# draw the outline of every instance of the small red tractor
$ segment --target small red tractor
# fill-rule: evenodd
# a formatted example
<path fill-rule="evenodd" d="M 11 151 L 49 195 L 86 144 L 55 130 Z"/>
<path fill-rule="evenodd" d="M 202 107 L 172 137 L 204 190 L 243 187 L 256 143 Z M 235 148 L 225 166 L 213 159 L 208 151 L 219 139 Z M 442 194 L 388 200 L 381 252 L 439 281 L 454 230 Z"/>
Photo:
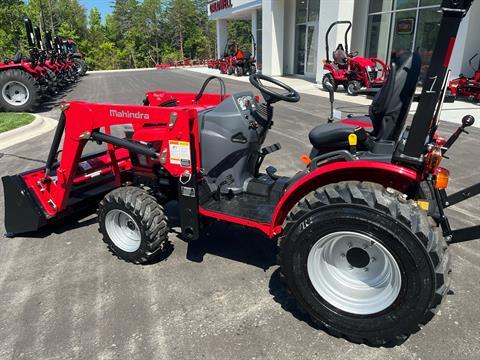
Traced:
<path fill-rule="evenodd" d="M 263 95 L 264 103 L 249 90 L 227 95 L 222 78 L 212 77 L 208 78 L 198 93 L 148 92 L 143 106 L 100 104 L 77 101 L 65 102 L 45 167 L 2 178 L 5 198 L 5 226 L 8 237 L 34 232 L 86 207 L 97 207 L 99 228 L 109 249 L 120 258 L 138 264 L 147 264 L 161 254 L 168 239 L 169 225 L 164 204 L 177 200 L 182 236 L 193 243 L 202 235 L 202 227 L 213 221 L 222 221 L 255 229 L 278 242 L 280 270 L 292 295 L 313 320 L 333 336 L 342 336 L 354 342 L 380 346 L 389 346 L 401 343 L 432 319 L 449 290 L 450 280 L 449 244 L 479 238 L 479 226 L 456 230 L 451 229 L 444 209 L 480 193 L 480 184 L 447 196 L 448 170 L 440 166 L 442 158 L 465 129 L 474 123 L 473 116 L 466 116 L 461 127 L 446 141 L 437 135 L 439 114 L 447 86 L 447 68 L 459 26 L 473 0 L 443 0 L 438 39 L 418 108 L 409 127 L 406 122 L 420 73 L 421 57 L 413 53 L 398 68 L 393 65 L 386 84 L 378 93 L 370 113 L 371 128 L 365 129 L 361 118 L 319 125 L 310 132 L 311 154 L 301 156 L 306 167 L 291 177 L 280 176 L 271 165 L 261 172 L 264 159 L 282 147 L 278 144 L 263 146 L 273 122 L 275 102 L 299 102 L 300 96 L 295 90 L 275 79 L 259 74 L 250 75 L 250 82 Z M 88 142 L 104 144 L 106 149 L 98 153 L 82 154 Z M 212 79 L 221 82 L 221 94 L 204 93 Z M 124 127 L 125 136 L 113 136 L 113 127 Z M 266 83 L 274 83 L 280 90 L 267 87 Z M 57 159 L 62 139 L 61 159 Z"/>
<path fill-rule="evenodd" d="M 250 51 L 243 50 L 236 44 L 229 41 L 226 44 L 223 58 L 216 61 L 209 61 L 209 67 L 214 68 L 218 68 L 222 74 L 234 75 L 238 77 L 241 76 L 254 74 L 257 70 L 256 65 L 256 43 L 252 33 L 251 38 L 254 49 L 254 53 L 252 55 Z"/>
<path fill-rule="evenodd" d="M 388 74 L 388 67 L 384 61 L 378 58 L 366 58 L 358 55 L 358 52 L 349 53 L 348 36 L 353 24 L 349 21 L 336 21 L 330 25 L 327 31 L 325 39 L 326 43 L 326 59 L 324 62 L 324 69 L 325 73 L 323 77 L 322 84 L 325 90 L 325 81 L 331 83 L 336 91 L 339 85 L 343 85 L 349 95 L 355 95 L 363 88 L 377 88 L 382 86 Z M 345 34 L 345 48 L 340 44 L 332 54 L 333 56 L 332 60 L 330 59 L 329 36 L 332 29 L 337 26 L 343 24 L 348 25 Z M 344 52 L 344 55 L 338 58 L 338 51 Z"/>
<path fill-rule="evenodd" d="M 460 73 L 460 77 L 449 82 L 449 90 L 451 94 L 459 98 L 463 98 L 477 102 L 480 102 L 480 63 L 476 69 L 471 62 L 478 56 L 478 53 L 469 59 L 469 66 L 474 72 L 473 78 L 469 78 Z"/>

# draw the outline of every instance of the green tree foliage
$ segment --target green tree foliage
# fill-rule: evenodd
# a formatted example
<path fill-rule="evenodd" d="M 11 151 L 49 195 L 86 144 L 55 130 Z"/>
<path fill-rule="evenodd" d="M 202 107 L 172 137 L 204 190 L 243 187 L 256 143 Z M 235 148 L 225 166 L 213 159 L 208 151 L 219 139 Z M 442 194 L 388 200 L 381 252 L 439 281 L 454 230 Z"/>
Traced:
<path fill-rule="evenodd" d="M 0 8 L 0 53 L 1 59 L 7 56 L 11 56 L 16 52 L 20 50 L 24 47 L 23 40 L 24 36 L 23 19 L 26 14 L 26 9 L 22 0 L 2 0 Z"/>
<path fill-rule="evenodd" d="M 63 38 L 76 40 L 80 51 L 85 55 L 91 69 L 109 69 L 151 67 L 160 62 L 166 63 L 186 58 L 195 59 L 216 57 L 215 23 L 208 20 L 207 11 L 208 0 L 111 0 L 112 12 L 102 20 L 99 10 L 93 7 L 88 15 L 80 0 L 0 0 L 0 55 L 13 56 L 17 50 L 27 51 L 23 19 L 26 15 L 31 18 L 33 23 L 40 26 L 43 33 L 46 29 Z M 248 22 L 235 21 L 229 27 L 230 37 L 243 46 L 250 43 L 250 26 Z"/>

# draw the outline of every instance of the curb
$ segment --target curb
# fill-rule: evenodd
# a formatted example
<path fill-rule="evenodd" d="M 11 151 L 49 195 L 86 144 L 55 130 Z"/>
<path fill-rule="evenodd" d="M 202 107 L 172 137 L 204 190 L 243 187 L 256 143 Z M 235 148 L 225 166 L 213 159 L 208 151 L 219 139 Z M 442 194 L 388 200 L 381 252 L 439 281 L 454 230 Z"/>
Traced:
<path fill-rule="evenodd" d="M 57 124 L 57 121 L 53 119 L 35 114 L 31 114 L 36 118 L 33 122 L 29 124 L 0 134 L 0 150 L 7 148 L 38 136 L 48 132 L 55 128 Z"/>
<path fill-rule="evenodd" d="M 139 68 L 137 69 L 124 69 L 104 70 L 98 70 L 88 71 L 87 74 L 93 74 L 112 73 L 130 72 L 143 71 L 151 71 L 158 70 L 155 68 Z"/>

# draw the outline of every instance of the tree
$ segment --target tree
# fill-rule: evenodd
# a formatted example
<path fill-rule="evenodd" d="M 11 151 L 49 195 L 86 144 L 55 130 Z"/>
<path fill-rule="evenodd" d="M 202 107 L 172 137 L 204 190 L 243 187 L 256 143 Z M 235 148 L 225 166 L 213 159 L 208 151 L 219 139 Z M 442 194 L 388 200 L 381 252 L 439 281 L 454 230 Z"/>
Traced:
<path fill-rule="evenodd" d="M 0 9 L 0 54 L 3 58 L 8 55 L 12 55 L 16 52 L 25 48 L 26 36 L 23 23 L 23 19 L 26 15 L 26 7 L 22 0 L 3 0 Z"/>
<path fill-rule="evenodd" d="M 173 31 L 174 40 L 179 47 L 180 57 L 185 58 L 185 39 L 194 32 L 194 24 L 193 20 L 196 14 L 195 6 L 191 0 L 171 0 L 168 10 L 168 14 L 167 16 Z"/>
<path fill-rule="evenodd" d="M 85 54 L 87 61 L 92 69 L 111 69 L 153 66 L 157 63 L 183 60 L 186 56 L 193 59 L 214 57 L 215 51 L 215 24 L 208 20 L 207 11 L 208 0 L 114 0 L 111 14 L 107 15 L 103 24 L 101 15 L 97 8 L 92 8 L 87 16 L 86 10 L 81 4 L 80 0 L 0 0 L 2 4 L 0 8 L 0 52 L 13 56 L 17 50 L 26 50 L 26 37 L 23 22 L 25 16 L 30 17 L 34 25 L 38 24 L 43 32 L 47 29 L 52 31 L 53 36 L 58 35 L 62 38 L 76 40 L 81 52 Z"/>

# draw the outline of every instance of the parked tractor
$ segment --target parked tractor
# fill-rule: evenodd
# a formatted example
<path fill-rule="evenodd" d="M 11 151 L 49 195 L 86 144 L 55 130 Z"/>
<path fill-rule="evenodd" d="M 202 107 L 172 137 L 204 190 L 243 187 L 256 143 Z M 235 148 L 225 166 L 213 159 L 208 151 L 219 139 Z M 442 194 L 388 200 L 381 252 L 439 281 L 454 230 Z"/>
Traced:
<path fill-rule="evenodd" d="M 388 73 L 388 67 L 384 61 L 376 57 L 366 58 L 359 55 L 358 51 L 353 52 L 349 52 L 348 37 L 353 24 L 349 21 L 336 21 L 330 25 L 325 36 L 326 48 L 326 59 L 323 66 L 325 73 L 322 80 L 323 89 L 327 89 L 324 83 L 328 82 L 331 83 L 336 91 L 338 86 L 342 85 L 349 95 L 355 95 L 363 88 L 374 88 L 383 86 Z M 330 58 L 329 35 L 333 28 L 343 24 L 348 25 L 345 34 L 345 46 L 340 43 L 332 54 L 332 60 Z"/>
<path fill-rule="evenodd" d="M 77 43 L 73 40 L 63 40 L 63 45 L 65 52 L 71 55 L 71 58 L 73 58 L 77 66 L 78 72 L 80 76 L 85 76 L 88 70 L 88 66 L 85 60 L 84 61 L 85 57 L 81 52 L 78 51 Z"/>
<path fill-rule="evenodd" d="M 460 74 L 459 78 L 450 81 L 449 86 L 449 90 L 451 94 L 459 98 L 462 98 L 477 102 L 480 102 L 480 61 L 477 68 L 473 67 L 472 61 L 478 56 L 477 52 L 473 57 L 469 59 L 469 65 L 473 72 L 473 77 L 469 78 L 462 74 Z"/>
<path fill-rule="evenodd" d="M 243 50 L 235 43 L 229 40 L 226 45 L 223 58 L 216 61 L 209 61 L 209 67 L 219 69 L 221 74 L 225 74 L 238 76 L 250 75 L 256 73 L 257 70 L 256 65 L 256 43 L 252 33 L 251 38 L 254 49 L 254 54 L 247 50 Z"/>
<path fill-rule="evenodd" d="M 447 88 L 447 68 L 458 29 L 473 0 L 443 0 L 440 10 L 443 14 L 434 53 L 416 112 L 410 125 L 406 122 L 420 74 L 421 58 L 415 53 L 405 58 L 401 66 L 392 66 L 387 82 L 379 91 L 370 110 L 369 128 L 361 117 L 319 125 L 310 132 L 311 153 L 302 157 L 305 167 L 292 177 L 280 176 L 272 165 L 261 171 L 268 156 L 281 149 L 280 144 L 263 146 L 273 125 L 274 104 L 281 101 L 296 103 L 301 99 L 299 93 L 280 81 L 257 73 L 250 75 L 250 84 L 262 94 L 263 102 L 249 90 L 227 95 L 223 80 L 215 77 L 208 78 L 198 93 L 148 92 L 143 106 L 86 103 L 81 101 L 65 102 L 45 167 L 2 178 L 5 198 L 5 227 L 10 237 L 33 232 L 54 224 L 85 207 L 97 207 L 100 231 L 107 246 L 117 257 L 136 264 L 149 264 L 164 252 L 170 225 L 164 205 L 173 199 L 178 202 L 181 236 L 192 243 L 202 237 L 202 227 L 215 220 L 256 229 L 278 243 L 280 268 L 290 293 L 315 322 L 332 335 L 345 337 L 350 341 L 378 346 L 389 346 L 401 343 L 432 319 L 449 290 L 451 271 L 448 245 L 479 238 L 479 226 L 456 230 L 451 229 L 444 209 L 480 192 L 480 184 L 447 196 L 449 173 L 440 162 L 458 138 L 475 119 L 466 115 L 460 128 L 446 141 L 437 135 L 441 108 Z M 92 154 L 82 154 L 89 141 L 107 145 L 107 150 Z M 204 92 L 212 80 L 219 81 L 222 89 L 219 95 Z M 128 126 L 125 136 L 113 136 L 111 128 Z M 61 160 L 56 159 L 63 139 Z"/>

